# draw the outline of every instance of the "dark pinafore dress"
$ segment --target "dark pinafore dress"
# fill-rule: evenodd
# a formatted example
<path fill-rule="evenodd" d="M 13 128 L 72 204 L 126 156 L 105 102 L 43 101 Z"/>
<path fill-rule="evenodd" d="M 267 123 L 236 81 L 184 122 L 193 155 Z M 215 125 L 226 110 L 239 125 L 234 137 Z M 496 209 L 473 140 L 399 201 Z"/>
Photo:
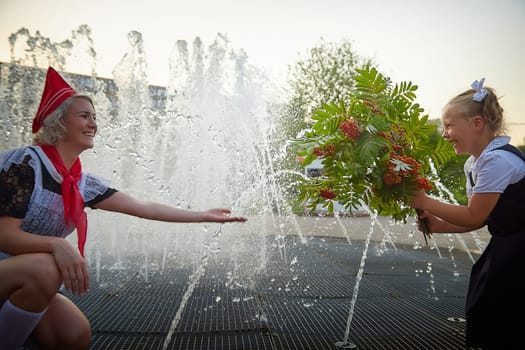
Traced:
<path fill-rule="evenodd" d="M 498 202 L 486 221 L 491 238 L 489 243 L 480 257 L 472 267 L 466 303 L 466 316 L 467 320 L 466 341 L 468 346 L 476 348 L 504 350 L 525 349 L 525 178 L 517 183 L 509 185 L 502 194 Z M 525 155 L 516 148 L 508 144 L 499 148 L 517 154 L 525 161 Z"/>

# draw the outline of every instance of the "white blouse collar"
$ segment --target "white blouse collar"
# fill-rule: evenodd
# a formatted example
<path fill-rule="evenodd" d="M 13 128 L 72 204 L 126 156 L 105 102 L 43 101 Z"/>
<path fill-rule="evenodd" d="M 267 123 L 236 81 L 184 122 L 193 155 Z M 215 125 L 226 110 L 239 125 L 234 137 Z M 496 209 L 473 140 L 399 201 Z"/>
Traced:
<path fill-rule="evenodd" d="M 33 146 L 32 149 L 36 151 L 42 162 L 52 177 L 57 183 L 61 184 L 63 179 L 47 156 L 44 152 L 41 147 L 37 146 Z"/>

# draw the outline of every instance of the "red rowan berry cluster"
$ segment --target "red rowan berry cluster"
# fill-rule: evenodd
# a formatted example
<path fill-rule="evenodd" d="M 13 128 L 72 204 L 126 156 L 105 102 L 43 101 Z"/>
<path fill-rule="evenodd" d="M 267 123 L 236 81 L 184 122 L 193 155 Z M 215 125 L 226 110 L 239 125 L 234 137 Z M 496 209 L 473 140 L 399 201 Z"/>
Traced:
<path fill-rule="evenodd" d="M 353 140 L 356 140 L 361 134 L 358 123 L 353 119 L 347 119 L 342 122 L 339 126 L 342 132 L 348 137 Z"/>
<path fill-rule="evenodd" d="M 332 144 L 330 144 L 325 147 L 325 154 L 329 156 L 331 156 L 335 154 L 335 146 Z"/>
<path fill-rule="evenodd" d="M 403 169 L 399 170 L 399 174 L 404 177 L 411 175 L 417 175 L 421 167 L 421 164 L 414 159 L 405 155 L 392 155 L 391 158 L 397 160 L 406 164 L 409 166 L 409 169 Z M 393 167 L 392 161 L 389 166 L 389 167 Z"/>
<path fill-rule="evenodd" d="M 330 144 L 324 147 L 324 149 L 319 147 L 314 148 L 313 153 L 314 154 L 319 157 L 332 156 L 335 154 L 335 149 L 334 145 Z"/>
<path fill-rule="evenodd" d="M 393 148 L 395 152 L 402 154 L 404 150 L 403 146 L 400 145 L 396 143 L 393 143 L 392 145 L 392 149 Z"/>
<path fill-rule="evenodd" d="M 319 191 L 319 195 L 324 198 L 328 199 L 332 199 L 336 198 L 337 195 L 332 191 L 327 189 L 322 189 Z"/>
<path fill-rule="evenodd" d="M 394 173 L 389 171 L 389 172 L 384 174 L 383 177 L 384 183 L 390 186 L 401 183 L 402 179 L 402 177 Z"/>
<path fill-rule="evenodd" d="M 323 150 L 319 148 L 315 148 L 313 151 L 314 154 L 319 157 L 324 157 L 325 153 L 325 151 L 323 151 Z"/>
<path fill-rule="evenodd" d="M 375 105 L 370 102 L 365 100 L 364 102 L 363 100 L 363 104 L 371 108 L 371 112 L 377 114 L 384 115 L 384 113 L 378 109 Z"/>
<path fill-rule="evenodd" d="M 413 177 L 417 175 L 422 165 L 414 159 L 405 155 L 396 155 L 392 155 L 388 165 L 388 172 L 383 175 L 383 179 L 386 184 L 390 186 L 401 183 L 403 178 Z M 404 164 L 405 166 L 400 166 L 397 164 Z"/>
<path fill-rule="evenodd" d="M 423 189 L 426 191 L 430 190 L 434 187 L 433 186 L 430 181 L 426 178 L 418 178 L 415 180 L 418 187 Z"/>

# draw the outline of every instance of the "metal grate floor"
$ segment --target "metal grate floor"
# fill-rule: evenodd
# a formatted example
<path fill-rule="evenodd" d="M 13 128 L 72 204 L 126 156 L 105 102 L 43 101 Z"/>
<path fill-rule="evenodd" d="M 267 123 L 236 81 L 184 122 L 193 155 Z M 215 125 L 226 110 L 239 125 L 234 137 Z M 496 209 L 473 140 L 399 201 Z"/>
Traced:
<path fill-rule="evenodd" d="M 217 253 L 205 266 L 178 266 L 176 257 L 170 258 L 163 269 L 149 269 L 147 276 L 138 268 L 117 269 L 108 267 L 93 271 L 91 291 L 83 298 L 71 297 L 90 319 L 93 330 L 92 349 L 142 349 L 182 349 L 187 350 L 240 349 L 336 349 L 335 343 L 343 340 L 364 243 L 354 241 L 351 246 L 343 238 L 309 237 L 306 245 L 297 238 L 289 235 L 286 239 L 286 258 L 281 245 L 266 246 L 266 264 L 259 273 L 248 276 L 235 272 L 242 270 L 242 264 L 226 254 Z M 455 251 L 453 257 L 440 257 L 431 248 L 414 249 L 410 247 L 387 249 L 379 243 L 371 242 L 349 332 L 349 340 L 360 349 L 418 349 L 464 349 L 464 302 L 472 262 L 466 253 Z M 107 263 L 112 257 L 105 257 Z"/>

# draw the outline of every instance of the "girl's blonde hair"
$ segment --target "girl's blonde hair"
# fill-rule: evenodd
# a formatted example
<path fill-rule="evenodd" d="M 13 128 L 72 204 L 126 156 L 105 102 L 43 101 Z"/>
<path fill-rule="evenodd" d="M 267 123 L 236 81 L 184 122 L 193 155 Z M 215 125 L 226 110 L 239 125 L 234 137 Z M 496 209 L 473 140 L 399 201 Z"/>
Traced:
<path fill-rule="evenodd" d="M 505 134 L 506 130 L 503 118 L 503 109 L 498 102 L 498 98 L 495 93 L 494 89 L 488 87 L 483 88 L 488 91 L 486 95 L 480 102 L 474 100 L 473 97 L 478 91 L 474 89 L 470 89 L 458 95 L 450 100 L 446 106 L 446 109 L 453 108 L 462 116 L 465 118 L 469 118 L 475 116 L 480 116 L 484 118 L 488 126 L 495 136 L 499 136 Z"/>
<path fill-rule="evenodd" d="M 55 111 L 53 111 L 50 115 L 46 117 L 41 128 L 33 137 L 33 144 L 42 144 L 55 145 L 60 138 L 64 136 L 66 132 L 66 128 L 63 121 L 71 105 L 72 101 L 76 98 L 86 98 L 93 105 L 92 99 L 89 95 L 82 93 L 78 93 L 66 99 Z"/>

